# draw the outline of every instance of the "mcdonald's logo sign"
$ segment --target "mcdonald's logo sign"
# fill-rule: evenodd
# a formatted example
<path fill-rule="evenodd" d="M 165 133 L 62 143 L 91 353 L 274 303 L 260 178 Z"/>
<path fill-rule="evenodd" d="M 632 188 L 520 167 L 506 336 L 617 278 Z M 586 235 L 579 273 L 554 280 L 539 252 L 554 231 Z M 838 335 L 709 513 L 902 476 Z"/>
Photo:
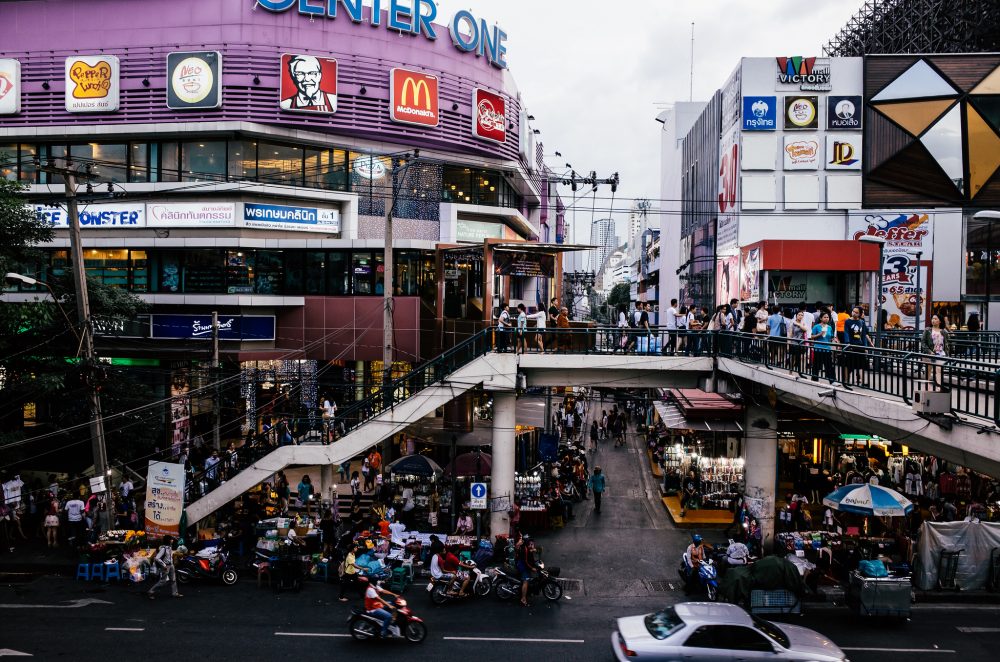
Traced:
<path fill-rule="evenodd" d="M 390 118 L 395 122 L 414 125 L 436 127 L 439 122 L 439 96 L 438 79 L 434 76 L 395 67 L 390 74 L 391 81 Z"/>

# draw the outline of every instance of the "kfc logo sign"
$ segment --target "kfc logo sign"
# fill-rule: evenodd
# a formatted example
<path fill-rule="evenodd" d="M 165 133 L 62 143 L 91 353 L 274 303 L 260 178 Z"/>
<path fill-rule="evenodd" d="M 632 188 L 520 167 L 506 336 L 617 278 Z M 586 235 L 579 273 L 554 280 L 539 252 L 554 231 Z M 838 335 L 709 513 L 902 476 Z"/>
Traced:
<path fill-rule="evenodd" d="M 476 137 L 500 143 L 505 143 L 506 139 L 507 122 L 506 117 L 506 102 L 502 96 L 480 89 L 475 89 L 473 97 L 474 114 L 473 121 L 473 132 Z"/>
<path fill-rule="evenodd" d="M 439 106 L 438 79 L 434 76 L 398 68 L 393 68 L 390 73 L 391 83 L 390 117 L 392 121 L 400 123 L 434 127 L 439 124 Z"/>

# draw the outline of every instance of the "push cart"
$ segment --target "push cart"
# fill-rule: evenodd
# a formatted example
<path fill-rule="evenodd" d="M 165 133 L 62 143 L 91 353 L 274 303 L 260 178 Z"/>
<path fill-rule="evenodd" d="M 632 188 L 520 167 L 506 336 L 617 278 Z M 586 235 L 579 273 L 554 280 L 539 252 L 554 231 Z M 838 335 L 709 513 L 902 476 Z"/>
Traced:
<path fill-rule="evenodd" d="M 909 618 L 911 611 L 911 602 L 912 586 L 910 577 L 866 577 L 854 570 L 850 575 L 846 597 L 848 606 L 861 615 L 866 616 Z"/>
<path fill-rule="evenodd" d="M 767 590 L 753 589 L 750 594 L 750 613 L 757 615 L 764 614 L 801 614 L 801 603 L 798 597 L 793 592 L 783 589 Z"/>

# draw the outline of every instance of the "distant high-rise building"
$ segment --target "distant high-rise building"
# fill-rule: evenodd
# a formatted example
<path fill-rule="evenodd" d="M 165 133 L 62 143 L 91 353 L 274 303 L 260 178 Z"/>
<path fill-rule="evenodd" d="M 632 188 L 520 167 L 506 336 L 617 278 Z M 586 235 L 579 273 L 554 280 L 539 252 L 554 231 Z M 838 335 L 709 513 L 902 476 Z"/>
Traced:
<path fill-rule="evenodd" d="M 590 269 L 595 272 L 599 271 L 602 267 L 607 259 L 608 255 L 616 248 L 617 242 L 617 238 L 615 234 L 615 224 L 614 219 L 610 218 L 596 220 L 592 222 L 590 244 L 597 247 L 591 251 L 591 257 L 589 265 Z"/>
<path fill-rule="evenodd" d="M 627 240 L 630 241 L 641 234 L 645 229 L 649 228 L 650 212 L 652 205 L 649 199 L 635 199 L 630 210 L 628 225 L 628 235 Z"/>

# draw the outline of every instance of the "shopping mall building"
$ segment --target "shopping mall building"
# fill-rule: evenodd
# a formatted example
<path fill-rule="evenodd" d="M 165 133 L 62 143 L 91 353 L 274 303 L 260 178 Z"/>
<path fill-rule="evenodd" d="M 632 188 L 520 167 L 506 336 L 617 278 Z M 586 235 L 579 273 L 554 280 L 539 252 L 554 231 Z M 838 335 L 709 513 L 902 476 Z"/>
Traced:
<path fill-rule="evenodd" d="M 63 180 L 46 165 L 90 171 L 92 195 L 80 187 L 82 242 L 88 276 L 133 292 L 150 304 L 150 313 L 131 324 L 100 325 L 99 353 L 120 362 L 160 366 L 168 376 L 160 386 L 182 402 L 211 354 L 211 312 L 219 313 L 222 364 L 243 376 L 239 404 L 249 414 L 316 411 L 318 397 L 327 392 L 340 402 L 353 400 L 381 379 L 383 350 L 384 228 L 391 181 L 397 182 L 394 209 L 394 374 L 429 357 L 488 323 L 499 300 L 535 307 L 552 295 L 560 271 L 561 205 L 544 173 L 543 151 L 506 64 L 507 37 L 491 18 L 464 12 L 442 17 L 428 0 L 384 2 L 376 14 L 359 1 L 95 0 L 26 0 L 5 3 L 0 59 L 0 176 L 28 184 L 32 203 L 57 227 L 38 264 L 24 265 L 25 274 L 42 279 L 68 269 L 70 243 Z M 193 400 L 172 415 L 173 439 L 205 431 L 211 404 Z M 6 291 L 4 301 L 22 301 L 39 295 L 25 285 Z"/>

